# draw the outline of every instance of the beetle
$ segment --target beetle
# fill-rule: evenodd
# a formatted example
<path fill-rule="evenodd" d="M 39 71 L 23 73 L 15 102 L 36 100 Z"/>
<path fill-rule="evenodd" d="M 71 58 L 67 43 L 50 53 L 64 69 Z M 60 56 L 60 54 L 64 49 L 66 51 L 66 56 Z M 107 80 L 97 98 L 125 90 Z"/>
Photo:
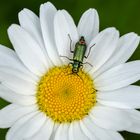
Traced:
<path fill-rule="evenodd" d="M 93 45 L 89 48 L 89 51 L 86 57 L 85 55 L 87 48 L 86 42 L 84 38 L 84 36 L 81 36 L 79 40 L 76 44 L 74 50 L 75 51 L 70 50 L 71 52 L 72 54 L 73 52 L 73 60 L 72 58 L 73 62 L 71 63 L 72 65 L 72 73 L 76 73 L 76 75 L 79 71 L 80 67 L 84 66 L 82 65 L 84 64 L 88 64 L 92 66 L 91 64 L 87 62 L 85 63 L 83 63 L 84 58 L 88 58 L 88 57 L 90 53 L 91 49 L 95 44 Z M 71 50 L 71 46 L 70 44 L 70 48 Z"/>
<path fill-rule="evenodd" d="M 77 42 L 75 46 L 74 51 L 70 51 L 73 53 L 73 60 L 72 58 L 73 62 L 72 64 L 71 62 L 72 66 L 72 72 L 74 73 L 78 73 L 79 72 L 79 68 L 83 65 L 83 60 L 85 56 L 85 54 L 87 47 L 85 40 L 83 36 L 81 36 L 81 37 L 78 42 Z"/>
<path fill-rule="evenodd" d="M 95 44 L 93 45 L 89 48 L 89 51 L 86 57 L 85 55 L 87 48 L 86 42 L 84 38 L 84 36 L 81 36 L 79 40 L 75 45 L 75 47 L 73 51 L 71 47 L 72 41 L 70 36 L 68 33 L 68 35 L 70 39 L 70 52 L 73 53 L 73 58 L 71 59 L 66 56 L 62 56 L 60 57 L 64 57 L 70 60 L 70 61 L 74 61 L 69 64 L 72 64 L 72 74 L 76 74 L 80 71 L 79 70 L 83 65 L 84 64 L 90 64 L 88 65 L 92 66 L 91 64 L 87 62 L 83 63 L 84 58 L 88 58 L 88 57 L 90 53 L 91 49 Z"/>

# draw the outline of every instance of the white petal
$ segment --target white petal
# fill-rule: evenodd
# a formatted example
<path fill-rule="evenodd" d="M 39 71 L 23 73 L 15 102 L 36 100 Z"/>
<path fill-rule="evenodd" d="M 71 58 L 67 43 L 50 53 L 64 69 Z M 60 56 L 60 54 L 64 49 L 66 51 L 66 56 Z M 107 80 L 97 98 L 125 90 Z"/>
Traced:
<path fill-rule="evenodd" d="M 68 140 L 68 134 L 69 124 L 60 124 L 60 125 L 56 131 L 55 137 L 54 140 Z"/>
<path fill-rule="evenodd" d="M 114 53 L 113 58 L 110 59 L 115 59 L 118 61 L 116 62 L 115 60 L 115 64 L 118 65 L 118 64 L 126 62 L 132 55 L 138 46 L 139 42 L 140 42 L 140 38 L 137 34 L 133 33 L 129 33 L 125 35 L 120 38 L 117 45 L 116 51 Z"/>
<path fill-rule="evenodd" d="M 34 96 L 27 96 L 18 94 L 13 91 L 2 85 L 0 85 L 0 98 L 2 98 L 7 101 L 13 103 L 21 105 L 31 105 L 36 103 L 36 97 Z"/>
<path fill-rule="evenodd" d="M 95 77 L 94 82 L 96 89 L 103 91 L 107 91 L 116 89 L 124 87 L 129 85 L 139 80 L 140 78 L 140 61 L 133 61 L 131 62 L 130 62 L 116 66 L 109 70 L 105 72 L 96 78 Z"/>
<path fill-rule="evenodd" d="M 18 15 L 20 24 L 22 28 L 23 27 L 28 33 L 30 33 L 33 38 L 34 36 L 34 38 L 39 44 L 43 52 L 46 57 L 47 64 L 48 63 L 50 63 L 50 61 L 47 54 L 45 47 L 43 38 L 41 30 L 40 21 L 37 15 L 36 15 L 31 11 L 27 9 L 23 9 Z"/>
<path fill-rule="evenodd" d="M 39 131 L 38 133 L 37 133 L 32 137 L 27 140 L 41 140 L 45 139 L 46 140 L 50 140 L 50 137 L 53 131 L 54 123 L 52 120 L 47 118 L 47 120 Z"/>
<path fill-rule="evenodd" d="M 94 106 L 92 110 L 90 114 L 89 114 L 91 118 L 92 120 L 93 118 L 94 123 L 100 127 L 103 128 L 116 131 L 121 131 L 126 129 L 124 128 L 128 128 L 131 124 L 131 121 L 129 115 L 128 117 L 128 113 L 123 110 L 115 108 L 112 108 L 104 106 Z"/>
<path fill-rule="evenodd" d="M 15 52 L 11 49 L 2 45 L 0 45 L 0 65 L 3 66 L 8 66 L 14 68 L 16 68 L 20 70 L 26 69 L 25 68 L 20 61 Z"/>
<path fill-rule="evenodd" d="M 17 55 L 13 50 L 6 47 L 2 45 L 0 45 L 0 66 L 5 66 L 19 70 L 25 73 L 31 77 L 36 80 L 37 78 L 34 74 L 29 71 L 28 70 L 23 64 L 17 56 Z"/>
<path fill-rule="evenodd" d="M 110 132 L 109 134 L 111 138 L 110 140 L 123 140 L 125 139 L 121 136 L 122 135 L 117 132 Z"/>
<path fill-rule="evenodd" d="M 93 73 L 99 69 L 109 58 L 112 54 L 116 48 L 116 45 L 119 38 L 119 32 L 114 28 L 107 28 L 96 36 L 95 39 L 93 39 L 88 47 L 86 54 L 87 53 L 86 55 L 88 55 L 89 49 L 92 45 L 93 47 L 90 52 L 90 54 L 87 59 L 86 61 L 92 64 L 93 66 L 92 70 L 90 65 L 90 69 L 91 69 L 90 73 Z"/>
<path fill-rule="evenodd" d="M 75 138 L 73 132 L 74 123 L 70 123 L 68 134 L 68 136 L 69 140 L 75 140 Z"/>
<path fill-rule="evenodd" d="M 132 119 L 131 122 L 132 120 L 132 125 L 128 128 L 125 130 L 133 133 L 135 133 L 140 134 L 140 112 L 136 110 L 128 110 L 128 112 L 130 115 Z"/>
<path fill-rule="evenodd" d="M 6 74 L 9 75 L 7 74 L 11 75 L 15 75 L 16 78 L 16 76 L 22 79 L 32 83 L 35 84 L 38 82 L 39 78 L 40 77 L 33 78 L 31 73 L 31 76 L 28 72 L 27 74 L 25 70 L 25 72 L 21 70 L 15 69 L 17 68 L 12 68 L 8 66 L 1 66 L 0 69 L 0 73 L 3 73 L 0 75 L 4 74 L 2 75 Z"/>
<path fill-rule="evenodd" d="M 97 126 L 94 122 L 94 120 L 93 120 L 89 117 L 85 117 L 87 118 L 83 119 L 82 123 L 83 121 L 83 123 L 90 133 L 92 133 L 92 135 L 94 135 L 97 139 L 98 140 L 123 140 L 123 137 L 118 133 L 113 131 L 107 130 Z"/>
<path fill-rule="evenodd" d="M 48 53 L 48 55 L 54 64 L 57 65 L 61 64 L 61 61 L 59 56 L 58 53 L 55 43 L 54 36 L 54 30 L 53 23 L 55 14 L 57 11 L 55 7 L 49 2 L 46 3 L 41 5 L 40 10 L 40 21 L 42 32 L 43 37 L 44 39 L 45 47 Z"/>
<path fill-rule="evenodd" d="M 40 23 L 39 18 L 31 11 L 27 9 L 22 9 L 24 10 L 20 11 L 18 15 L 20 24 L 21 26 L 22 27 L 31 34 L 34 38 L 40 45 L 42 47 L 44 46 L 41 32 Z"/>
<path fill-rule="evenodd" d="M 110 91 L 102 91 L 98 93 L 97 94 L 97 101 L 102 104 L 105 105 L 115 107 L 122 108 L 131 109 L 136 108 L 140 108 L 140 87 L 138 86 L 130 86 L 116 90 Z"/>
<path fill-rule="evenodd" d="M 7 67 L 0 67 L 0 80 L 1 84 L 2 84 L 12 90 L 16 92 L 16 93 L 20 93 L 26 95 L 32 95 L 36 93 L 36 83 L 34 83 L 34 82 L 29 76 L 22 72 L 18 71 L 18 70 Z"/>
<path fill-rule="evenodd" d="M 73 48 L 75 44 L 78 40 L 78 35 L 76 27 L 72 18 L 65 10 L 61 10 L 56 13 L 54 21 L 54 25 L 55 39 L 58 50 L 60 56 L 66 56 L 70 58 L 71 58 L 70 55 L 70 42 L 72 39 L 72 42 L 71 47 Z M 67 59 L 63 57 L 64 58 L 60 57 L 66 62 L 68 61 Z"/>
<path fill-rule="evenodd" d="M 13 104 L 11 104 L 9 105 L 4 108 L 0 110 L 0 128 L 6 128 L 10 127 L 19 119 L 23 116 L 29 113 L 34 112 L 37 110 L 36 106 L 32 105 L 33 106 L 26 106 L 28 107 L 24 106 L 21 106 Z"/>
<path fill-rule="evenodd" d="M 83 132 L 90 140 L 94 140 L 92 139 L 97 140 L 98 140 L 96 136 L 95 138 L 95 134 L 91 133 L 89 129 L 84 125 L 83 121 L 84 120 L 80 121 L 80 125 Z"/>
<path fill-rule="evenodd" d="M 59 123 L 54 123 L 53 131 L 52 132 L 51 136 L 49 140 L 54 140 L 55 136 L 56 133 L 58 128 L 60 125 Z"/>
<path fill-rule="evenodd" d="M 84 36 L 87 44 L 89 44 L 91 40 L 92 39 L 98 34 L 99 30 L 99 17 L 97 11 L 94 9 L 90 9 L 88 10 L 84 13 L 80 19 L 79 23 L 78 24 L 78 32 L 80 36 Z"/>
<path fill-rule="evenodd" d="M 44 124 L 46 120 L 46 116 L 44 114 L 40 113 L 36 113 L 38 112 L 34 113 L 31 113 L 28 115 L 22 118 L 18 121 L 17 121 L 15 125 L 13 125 L 11 129 L 8 131 L 7 135 L 6 140 L 22 140 L 28 138 L 32 136 L 40 130 L 40 129 Z"/>
<path fill-rule="evenodd" d="M 80 125 L 79 121 L 77 122 L 78 121 L 71 123 L 69 128 L 68 137 L 69 135 L 69 140 L 75 140 L 75 138 L 78 138 L 80 140 L 90 140 L 88 138 L 83 132 Z"/>
<path fill-rule="evenodd" d="M 50 67 L 48 65 L 47 63 L 44 55 L 39 45 L 38 44 L 31 35 L 22 28 L 20 26 L 16 25 L 13 25 L 9 27 L 8 32 L 9 37 L 19 57 L 25 65 L 29 70 L 37 75 L 42 76 L 43 73 L 47 71 L 45 70 Z"/>
<path fill-rule="evenodd" d="M 114 52 L 108 61 L 95 73 L 94 72 L 94 77 L 96 77 L 105 71 L 112 67 L 123 63 L 127 61 L 131 56 L 136 49 L 139 43 L 140 38 L 139 37 L 139 36 L 134 33 L 129 33 L 125 35 L 120 38 L 117 44 L 116 50 Z"/>

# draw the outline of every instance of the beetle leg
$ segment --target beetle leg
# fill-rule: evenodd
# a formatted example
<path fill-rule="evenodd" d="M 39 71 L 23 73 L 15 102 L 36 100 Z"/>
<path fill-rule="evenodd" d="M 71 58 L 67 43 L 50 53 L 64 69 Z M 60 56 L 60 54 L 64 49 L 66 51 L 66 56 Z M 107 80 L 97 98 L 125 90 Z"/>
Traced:
<path fill-rule="evenodd" d="M 60 57 L 63 57 L 69 59 L 67 60 L 73 61 L 73 59 L 71 59 L 66 56 L 61 56 L 60 54 Z"/>
<path fill-rule="evenodd" d="M 67 65 L 69 66 L 73 64 L 73 62 L 71 62 Z"/>
<path fill-rule="evenodd" d="M 89 49 L 89 51 L 86 57 L 85 55 L 84 58 L 86 58 L 87 59 L 90 53 L 92 48 L 95 44 L 93 44 Z"/>
<path fill-rule="evenodd" d="M 94 88 L 93 87 L 94 92 L 93 93 L 97 92 L 98 91 Z"/>
<path fill-rule="evenodd" d="M 88 62 L 86 62 L 81 64 L 87 64 L 91 66 L 92 67 L 94 66 Z"/>
<path fill-rule="evenodd" d="M 83 64 L 80 65 L 81 69 L 83 69 Z"/>
<path fill-rule="evenodd" d="M 83 82 L 85 81 L 76 73 L 76 74 L 82 81 Z"/>
<path fill-rule="evenodd" d="M 70 52 L 73 53 L 75 52 L 71 50 L 73 49 L 71 48 L 72 44 L 72 40 L 69 33 L 68 36 L 70 40 Z"/>

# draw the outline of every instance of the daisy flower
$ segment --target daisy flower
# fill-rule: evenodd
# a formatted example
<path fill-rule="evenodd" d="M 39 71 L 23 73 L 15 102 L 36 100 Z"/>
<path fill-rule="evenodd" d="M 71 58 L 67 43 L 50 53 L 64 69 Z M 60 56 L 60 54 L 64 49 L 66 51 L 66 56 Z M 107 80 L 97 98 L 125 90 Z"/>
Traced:
<path fill-rule="evenodd" d="M 77 27 L 68 12 L 64 10 L 58 10 L 49 2 L 41 5 L 39 18 L 31 11 L 27 9 L 23 9 L 19 14 L 19 25 L 14 24 L 9 27 L 8 33 L 11 43 L 13 44 L 14 50 L 8 48 L 0 45 L 0 97 L 12 103 L 0 110 L 0 128 L 10 128 L 7 133 L 6 140 L 74 140 L 77 138 L 80 140 L 124 140 L 118 131 L 127 131 L 136 133 L 140 133 L 140 112 L 135 109 L 140 108 L 140 86 L 130 85 L 140 79 L 140 60 L 130 62 L 126 62 L 131 56 L 139 44 L 140 38 L 136 33 L 129 33 L 119 38 L 119 32 L 114 28 L 107 28 L 99 33 L 99 21 L 96 9 L 88 9 L 82 16 Z"/>

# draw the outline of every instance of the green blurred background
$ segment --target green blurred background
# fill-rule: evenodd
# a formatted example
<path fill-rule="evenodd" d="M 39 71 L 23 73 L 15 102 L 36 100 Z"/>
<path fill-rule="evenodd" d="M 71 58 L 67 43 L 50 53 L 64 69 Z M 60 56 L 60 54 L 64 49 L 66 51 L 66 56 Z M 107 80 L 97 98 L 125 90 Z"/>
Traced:
<path fill-rule="evenodd" d="M 140 35 L 140 0 L 49 0 L 59 9 L 66 9 L 73 17 L 76 23 L 77 24 L 80 17 L 83 12 L 89 8 L 93 8 L 97 9 L 98 12 L 100 17 L 100 30 L 101 30 L 107 27 L 111 27 L 113 26 L 117 28 L 120 32 L 121 36 L 122 35 L 129 32 L 135 32 Z M 8 47 L 12 47 L 7 35 L 7 28 L 13 23 L 18 23 L 18 19 L 17 16 L 18 12 L 24 8 L 28 8 L 33 11 L 37 14 L 39 13 L 39 8 L 40 4 L 47 2 L 44 0 L 22 0 L 24 1 L 16 0 L 0 0 L 0 44 L 2 44 Z M 122 132 L 123 137 L 124 136 L 125 140 L 140 140 L 140 135 L 124 132 Z M 131 58 L 131 60 L 133 60 L 140 59 L 140 47 L 138 47 L 136 51 Z M 0 140 L 5 140 L 5 135 L 7 131 L 6 129 L 0 129 Z M 1 99 L 0 100 L 0 109 L 7 105 L 8 103 Z M 139 85 L 140 85 L 140 82 L 135 83 Z"/>

